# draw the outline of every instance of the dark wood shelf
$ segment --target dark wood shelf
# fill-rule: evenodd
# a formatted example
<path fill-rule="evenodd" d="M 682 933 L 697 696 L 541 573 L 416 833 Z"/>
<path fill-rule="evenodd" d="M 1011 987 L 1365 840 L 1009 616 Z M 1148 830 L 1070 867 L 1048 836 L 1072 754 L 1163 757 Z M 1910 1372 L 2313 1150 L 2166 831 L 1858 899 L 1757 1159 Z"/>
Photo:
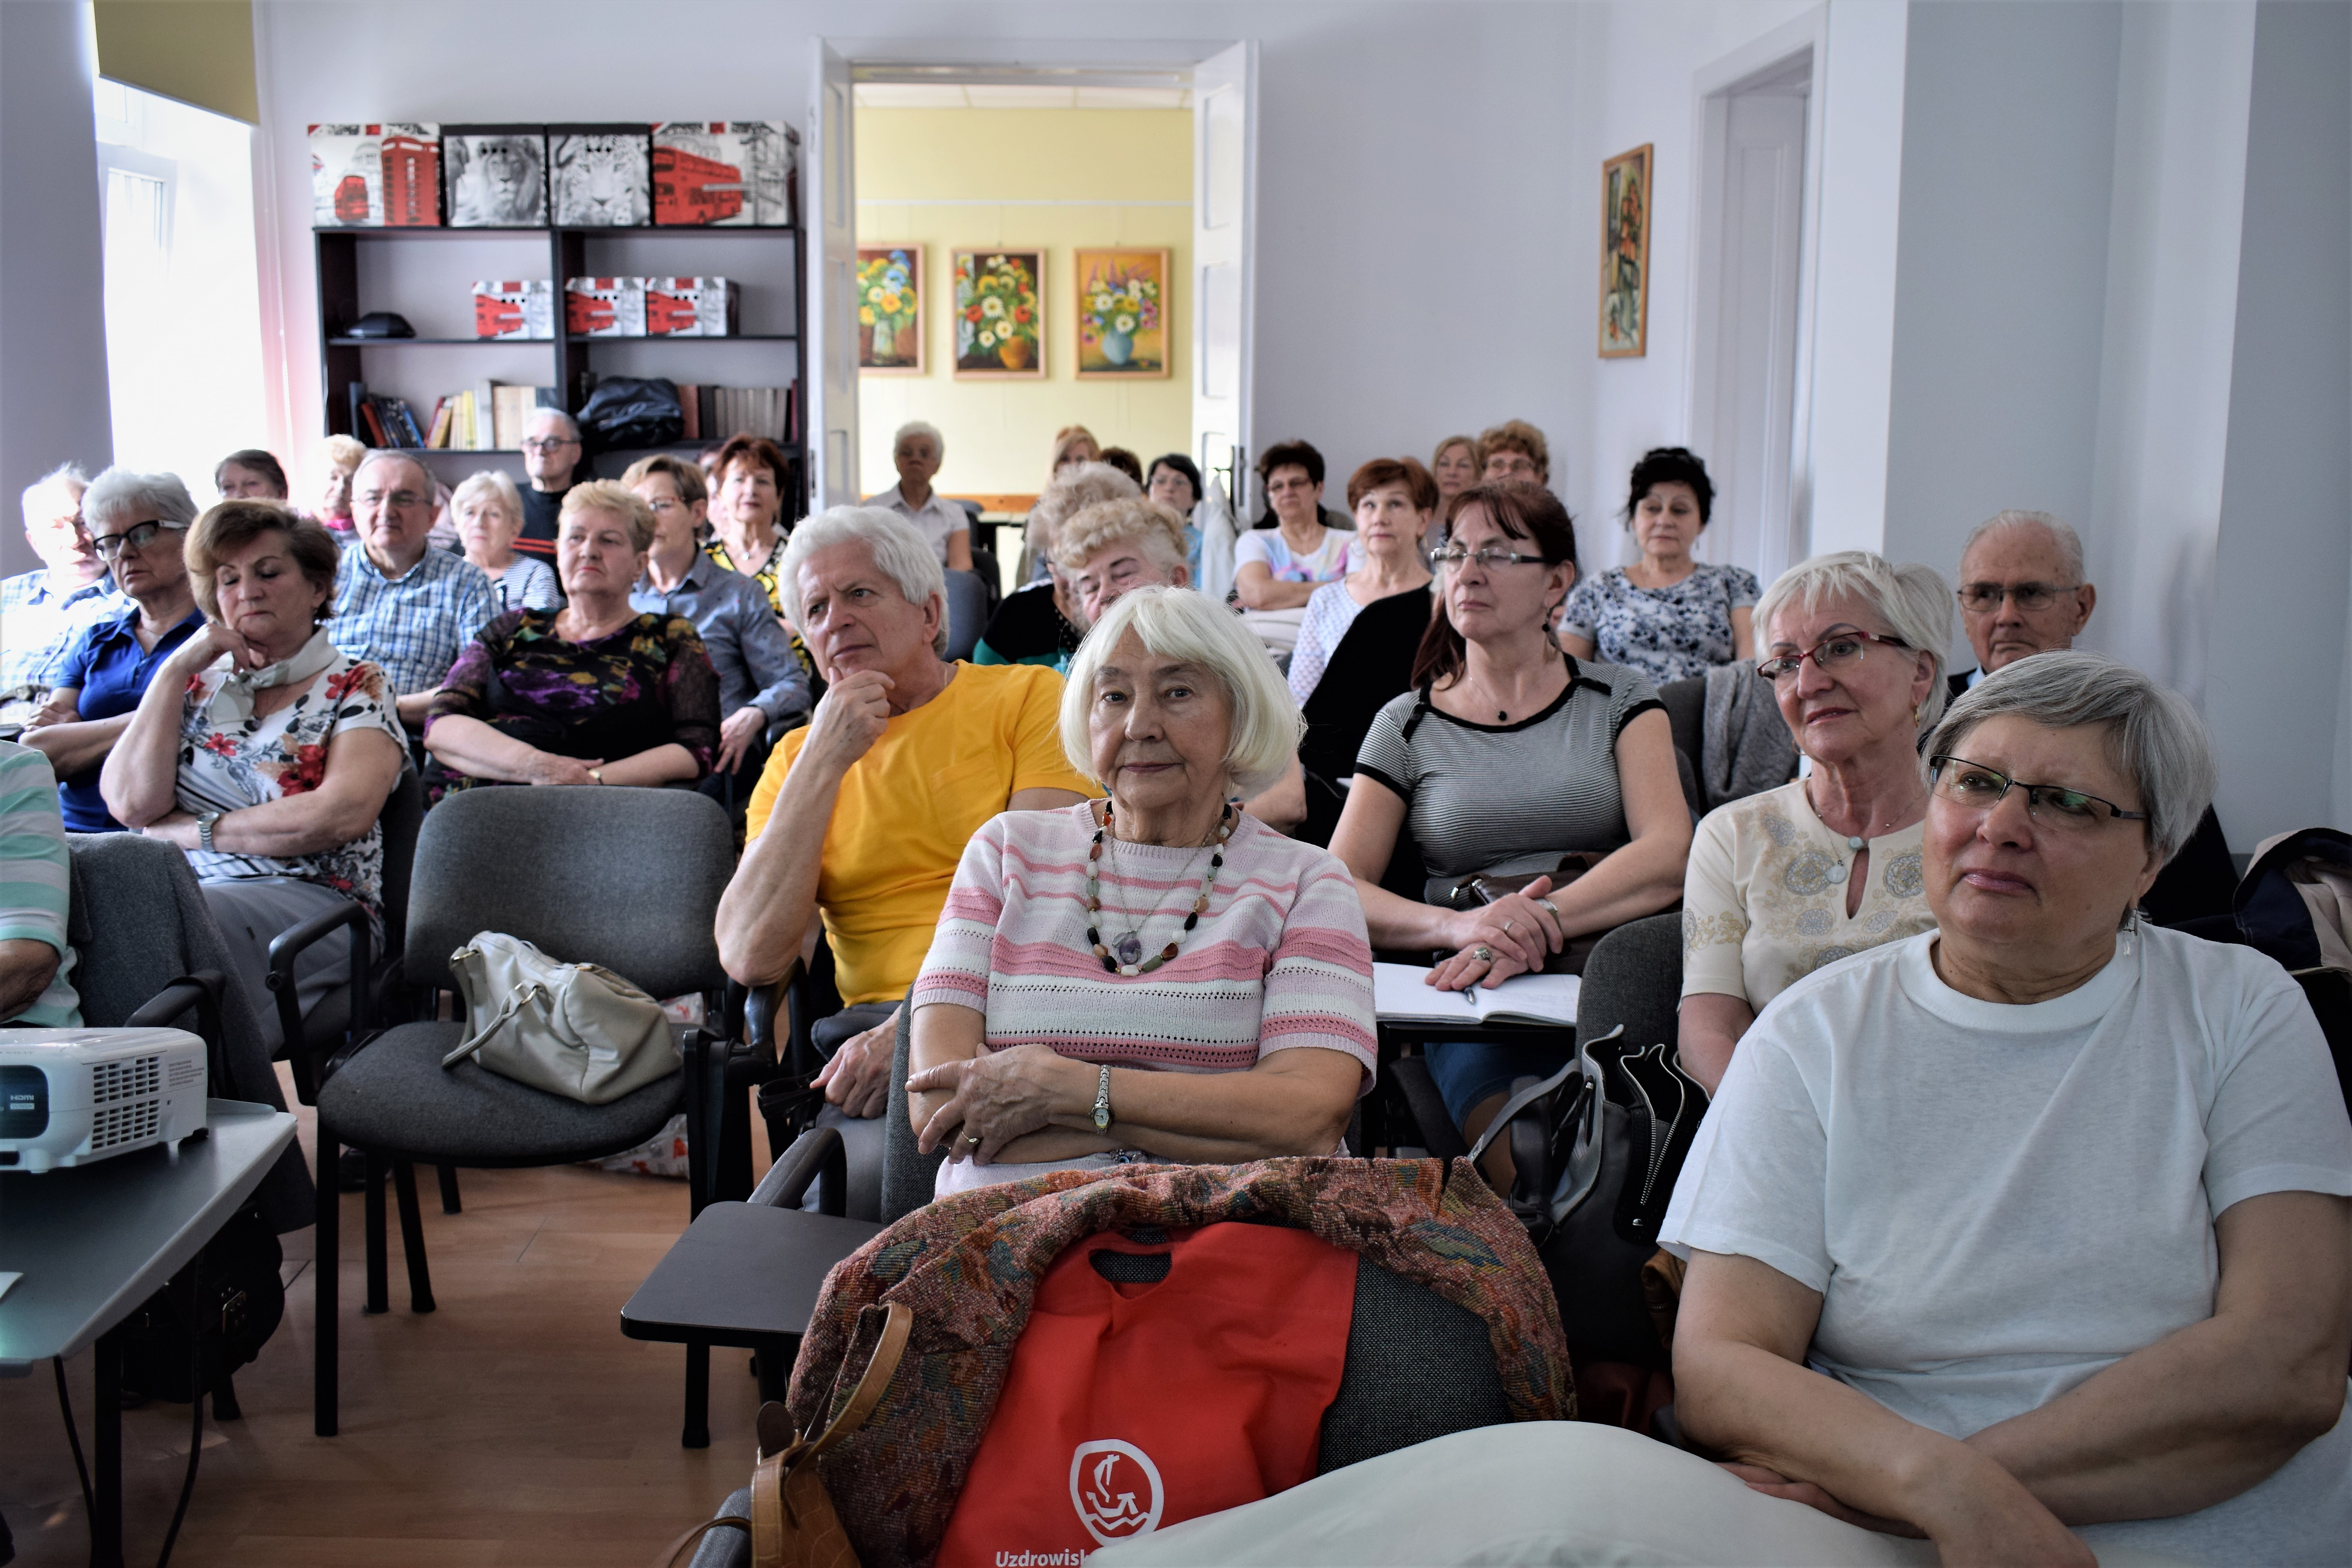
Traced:
<path fill-rule="evenodd" d="M 315 235 L 352 236 L 366 238 L 439 238 L 561 234 L 592 238 L 609 235 L 701 237 L 736 235 L 793 236 L 801 232 L 800 226 L 647 225 L 644 226 L 605 226 L 588 227 L 520 226 L 314 226 Z"/>
<path fill-rule="evenodd" d="M 393 346 L 455 346 L 507 347 L 541 345 L 551 342 L 551 339 L 523 338 L 328 337 L 328 347 L 367 349 Z M 685 334 L 647 334 L 641 336 L 571 336 L 565 341 L 573 345 L 626 343 L 798 342 L 798 334 L 735 334 L 722 338 Z"/>

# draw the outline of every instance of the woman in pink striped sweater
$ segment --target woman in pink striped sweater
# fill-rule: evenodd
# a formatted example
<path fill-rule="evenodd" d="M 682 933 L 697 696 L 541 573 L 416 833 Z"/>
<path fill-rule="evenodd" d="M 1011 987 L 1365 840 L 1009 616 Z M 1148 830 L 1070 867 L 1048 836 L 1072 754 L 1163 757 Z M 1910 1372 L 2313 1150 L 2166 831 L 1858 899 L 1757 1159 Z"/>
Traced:
<path fill-rule="evenodd" d="M 1297 707 L 1260 645 L 1228 611 L 1188 589 L 1148 588 L 1127 595 L 1101 616 L 1072 663 L 1061 710 L 1063 744 L 1074 765 L 1108 785 L 1109 798 L 1062 810 L 1003 813 L 968 844 L 929 952 L 912 991 L 909 1112 L 924 1149 L 947 1145 L 940 1193 L 1061 1169 L 1143 1161 L 1218 1163 L 1339 1151 L 1355 1100 L 1370 1088 L 1375 1058 L 1370 950 L 1352 877 L 1330 853 L 1276 833 L 1234 805 L 1277 778 L 1296 753 Z"/>

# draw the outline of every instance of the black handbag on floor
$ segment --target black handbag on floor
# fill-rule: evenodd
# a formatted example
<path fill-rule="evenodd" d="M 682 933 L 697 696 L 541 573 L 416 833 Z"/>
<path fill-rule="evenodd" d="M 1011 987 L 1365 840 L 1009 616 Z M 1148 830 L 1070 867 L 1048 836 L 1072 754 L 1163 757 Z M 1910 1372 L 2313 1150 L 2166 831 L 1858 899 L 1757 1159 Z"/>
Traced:
<path fill-rule="evenodd" d="M 1507 1135 L 1517 1174 L 1505 1200 L 1526 1226 L 1555 1288 L 1566 1339 L 1577 1352 L 1601 1359 L 1663 1369 L 1670 1360 L 1647 1308 L 1640 1270 L 1658 1248 L 1657 1237 L 1675 1182 L 1707 1104 L 1707 1094 L 1675 1061 L 1671 1047 L 1660 1042 L 1637 1050 L 1624 1040 L 1622 1026 L 1580 1047 L 1577 1058 L 1547 1080 L 1523 1079 L 1468 1156 L 1475 1165 L 1496 1138 Z"/>
<path fill-rule="evenodd" d="M 194 1259 L 186 1274 L 159 1290 L 124 1321 L 121 1332 L 121 1386 L 126 1395 L 185 1404 L 197 1393 L 192 1351 L 201 1363 L 201 1390 L 226 1395 L 233 1373 L 255 1360 L 284 1319 L 283 1249 L 257 1206 L 250 1205 L 234 1214 Z M 233 1397 L 217 1400 L 219 1419 L 236 1416 Z"/>

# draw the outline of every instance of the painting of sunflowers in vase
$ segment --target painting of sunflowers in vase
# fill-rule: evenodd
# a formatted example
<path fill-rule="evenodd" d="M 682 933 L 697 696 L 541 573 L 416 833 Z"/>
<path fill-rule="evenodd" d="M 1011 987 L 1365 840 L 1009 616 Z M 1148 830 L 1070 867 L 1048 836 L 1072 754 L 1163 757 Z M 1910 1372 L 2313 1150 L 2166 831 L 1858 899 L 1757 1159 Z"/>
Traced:
<path fill-rule="evenodd" d="M 858 247 L 856 292 L 858 325 L 859 367 L 862 373 L 920 374 L 924 369 L 921 300 L 924 247 L 919 244 Z"/>
<path fill-rule="evenodd" d="M 1077 374 L 1082 377 L 1130 378 L 1167 377 L 1171 373 L 1167 343 L 1167 285 L 1170 252 L 1165 249 L 1080 249 L 1075 252 L 1078 338 Z"/>
<path fill-rule="evenodd" d="M 1043 251 L 961 249 L 953 252 L 956 358 L 953 374 L 959 379 L 1043 378 L 1045 374 L 1041 302 L 1044 265 Z"/>

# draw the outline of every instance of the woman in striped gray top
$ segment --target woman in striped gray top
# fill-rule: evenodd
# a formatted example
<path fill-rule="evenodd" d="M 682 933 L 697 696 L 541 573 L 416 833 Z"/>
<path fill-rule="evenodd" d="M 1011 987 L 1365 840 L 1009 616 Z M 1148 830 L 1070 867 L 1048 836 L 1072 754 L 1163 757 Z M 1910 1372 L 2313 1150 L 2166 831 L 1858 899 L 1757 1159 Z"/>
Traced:
<path fill-rule="evenodd" d="M 1442 952 L 1429 983 L 1458 990 L 1545 968 L 1576 941 L 1671 907 L 1679 897 L 1692 832 L 1665 715 L 1648 680 L 1632 668 L 1577 660 L 1562 651 L 1549 628 L 1577 576 L 1573 523 L 1556 498 L 1534 484 L 1502 481 L 1466 491 L 1434 561 L 1442 612 L 1424 637 L 1410 691 L 1389 703 L 1373 721 L 1331 848 L 1356 876 L 1373 947 Z M 1495 1114 L 1516 1075 L 1556 1071 L 1570 1048 L 1457 1043 L 1428 1047 L 1429 1068 L 1454 1117 L 1473 1138 Z M 1381 885 L 1407 834 L 1427 873 L 1423 900 L 1402 897 Z M 1475 879 L 1517 879 L 1541 872 L 1519 890 L 1465 889 Z"/>

